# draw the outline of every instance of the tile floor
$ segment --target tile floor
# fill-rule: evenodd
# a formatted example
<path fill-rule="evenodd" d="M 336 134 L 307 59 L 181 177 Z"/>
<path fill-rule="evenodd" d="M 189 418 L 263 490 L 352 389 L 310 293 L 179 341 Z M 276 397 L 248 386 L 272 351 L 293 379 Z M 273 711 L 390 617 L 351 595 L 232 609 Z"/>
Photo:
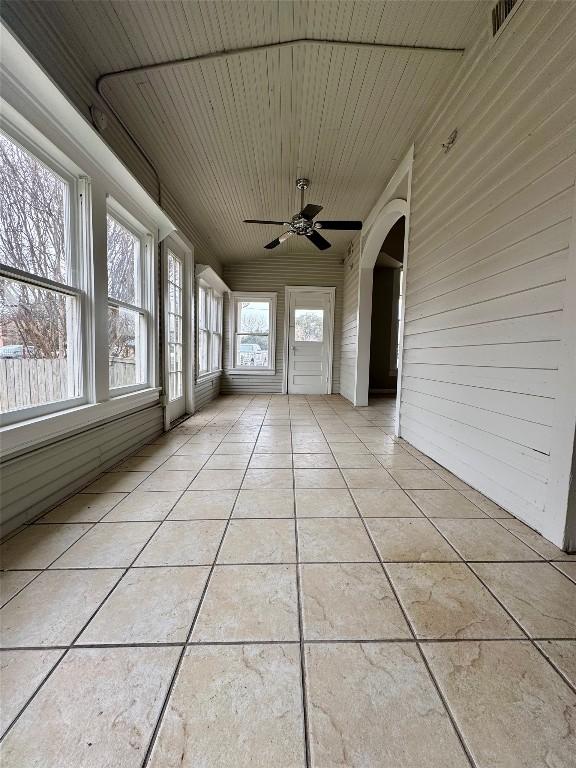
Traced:
<path fill-rule="evenodd" d="M 224 397 L 110 470 L 79 493 L 2 544 L 1 675 L 1 760 L 4 768 L 173 768 L 304 768 L 455 768 L 576 767 L 576 556 L 568 556 L 408 444 L 393 437 L 393 401 L 384 399 L 357 410 L 340 397 Z"/>

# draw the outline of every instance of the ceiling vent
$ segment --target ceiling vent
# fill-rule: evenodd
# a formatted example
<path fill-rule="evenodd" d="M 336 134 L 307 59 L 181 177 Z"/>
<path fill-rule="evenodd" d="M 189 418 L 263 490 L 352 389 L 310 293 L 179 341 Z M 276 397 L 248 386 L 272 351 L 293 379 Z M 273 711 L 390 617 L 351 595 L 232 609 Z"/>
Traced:
<path fill-rule="evenodd" d="M 513 14 L 521 4 L 523 0 L 499 0 L 492 8 L 491 12 L 492 34 L 493 38 L 497 37 L 508 23 Z"/>

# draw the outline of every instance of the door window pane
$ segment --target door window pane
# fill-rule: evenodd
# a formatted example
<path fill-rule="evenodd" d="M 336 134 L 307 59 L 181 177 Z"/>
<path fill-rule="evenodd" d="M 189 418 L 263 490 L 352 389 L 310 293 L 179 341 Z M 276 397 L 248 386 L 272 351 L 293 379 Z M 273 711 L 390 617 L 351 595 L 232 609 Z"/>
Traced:
<path fill-rule="evenodd" d="M 295 309 L 295 341 L 323 342 L 323 328 L 324 310 L 320 309 Z"/>
<path fill-rule="evenodd" d="M 81 396 L 81 367 L 78 360 L 78 351 L 74 346 L 79 320 L 79 303 L 76 297 L 15 280 L 0 278 L 0 413 L 65 400 Z"/>
<path fill-rule="evenodd" d="M 114 306 L 109 306 L 108 311 L 109 343 L 109 379 L 110 387 L 114 388 L 144 383 L 145 379 L 144 351 L 145 347 L 145 321 L 143 316 L 138 312 Z"/>
<path fill-rule="evenodd" d="M 268 356 L 269 350 L 269 336 L 259 336 L 251 335 L 236 335 L 236 363 L 238 367 L 269 368 Z"/>
<path fill-rule="evenodd" d="M 238 323 L 237 332 L 242 334 L 265 333 L 269 333 L 270 317 L 270 303 L 266 301 L 240 301 L 238 304 Z"/>
<path fill-rule="evenodd" d="M 68 219 L 68 184 L 29 153 L 0 133 L 0 209 L 2 213 L 0 220 L 0 263 L 61 283 L 69 283 L 68 245 L 67 241 Z"/>
<path fill-rule="evenodd" d="M 172 251 L 168 251 L 168 327 L 169 397 L 171 401 L 182 397 L 183 393 L 183 339 L 182 330 L 183 326 L 182 309 L 182 262 Z"/>
<path fill-rule="evenodd" d="M 124 302 L 140 306 L 140 293 L 138 289 L 140 245 L 139 238 L 127 229 L 111 216 L 107 215 L 107 222 L 108 286 L 108 294 L 110 298 L 117 299 Z"/>

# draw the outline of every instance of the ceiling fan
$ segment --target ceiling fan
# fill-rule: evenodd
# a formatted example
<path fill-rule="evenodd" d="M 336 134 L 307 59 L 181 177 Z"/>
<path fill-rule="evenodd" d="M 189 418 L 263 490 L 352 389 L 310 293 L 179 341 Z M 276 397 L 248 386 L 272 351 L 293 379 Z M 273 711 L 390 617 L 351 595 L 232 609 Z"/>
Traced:
<path fill-rule="evenodd" d="M 331 243 L 322 236 L 318 230 L 322 229 L 343 230 L 360 230 L 362 226 L 362 221 L 312 221 L 324 207 L 310 203 L 304 206 L 304 192 L 310 184 L 309 180 L 305 178 L 298 178 L 295 185 L 301 192 L 301 210 L 288 221 L 273 221 L 249 219 L 243 223 L 251 223 L 284 226 L 290 227 L 287 231 L 264 246 L 267 250 L 275 248 L 293 235 L 304 236 L 320 250 L 324 250 L 331 247 Z"/>

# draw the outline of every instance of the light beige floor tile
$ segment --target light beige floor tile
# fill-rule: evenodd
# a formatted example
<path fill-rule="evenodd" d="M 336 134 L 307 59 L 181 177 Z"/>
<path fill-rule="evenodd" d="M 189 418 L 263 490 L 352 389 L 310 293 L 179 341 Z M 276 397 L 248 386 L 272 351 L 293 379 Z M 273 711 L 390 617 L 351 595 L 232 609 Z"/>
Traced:
<path fill-rule="evenodd" d="M 478 561 L 525 560 L 541 560 L 539 555 L 506 530 L 496 520 L 484 519 L 435 519 L 435 525 L 465 560 Z"/>
<path fill-rule="evenodd" d="M 296 490 L 295 494 L 296 504 L 296 516 L 301 517 L 358 517 L 358 513 L 349 491 L 344 489 L 316 489 Z"/>
<path fill-rule="evenodd" d="M 558 569 L 573 581 L 576 582 L 576 562 L 554 562 L 554 566 Z"/>
<path fill-rule="evenodd" d="M 506 638 L 525 637 L 522 632 L 465 564 L 461 563 L 392 563 L 387 566 L 387 570 L 402 604 L 418 637 L 424 639 Z"/>
<path fill-rule="evenodd" d="M 218 441 L 213 444 L 207 446 L 203 445 L 191 444 L 189 443 L 184 445 L 176 451 L 174 455 L 175 457 L 182 456 L 188 456 L 196 459 L 200 461 L 205 461 L 215 451 L 219 444 Z"/>
<path fill-rule="evenodd" d="M 174 453 L 174 447 L 167 445 L 160 445 L 152 443 L 143 446 L 132 455 L 135 457 L 167 458 Z"/>
<path fill-rule="evenodd" d="M 340 468 L 349 469 L 361 469 L 374 467 L 378 468 L 380 464 L 377 457 L 367 453 L 366 454 L 356 453 L 343 453 L 336 456 L 337 463 Z"/>
<path fill-rule="evenodd" d="M 547 563 L 477 563 L 472 565 L 473 569 L 514 617 L 531 636 L 545 638 L 576 638 L 576 585 Z"/>
<path fill-rule="evenodd" d="M 426 519 L 394 518 L 367 518 L 367 525 L 383 561 L 413 562 L 438 561 L 455 561 L 460 560 L 458 555 Z"/>
<path fill-rule="evenodd" d="M 303 489 L 322 488 L 347 488 L 340 470 L 336 469 L 294 469 L 295 487 Z"/>
<path fill-rule="evenodd" d="M 461 492 L 465 497 L 477 506 L 489 516 L 493 518 L 512 518 L 511 514 L 504 510 L 499 506 L 479 492 L 474 490 L 465 490 Z"/>
<path fill-rule="evenodd" d="M 185 642 L 209 573 L 209 567 L 157 567 L 130 569 L 119 583 L 79 638 L 76 644 L 120 644 Z"/>
<path fill-rule="evenodd" d="M 501 523 L 504 527 L 524 542 L 543 557 L 552 560 L 564 560 L 576 562 L 576 554 L 568 554 L 547 540 L 528 526 L 519 520 L 513 519 L 504 519 Z"/>
<path fill-rule="evenodd" d="M 281 489 L 291 489 L 293 486 L 293 477 L 292 470 L 286 469 L 248 469 L 242 483 L 242 488 L 250 490 L 253 489 L 268 489 L 272 490 Z"/>
<path fill-rule="evenodd" d="M 576 696 L 557 673 L 529 642 L 480 642 L 426 643 L 423 650 L 478 768 L 539 768 L 543 766 L 573 767 L 576 763 L 576 730 L 574 723 L 576 708 Z"/>
<path fill-rule="evenodd" d="M 200 454 L 198 455 L 177 455 L 171 456 L 162 466 L 163 471 L 197 471 L 204 467 L 206 463 L 210 458 L 211 454 Z"/>
<path fill-rule="evenodd" d="M 405 470 L 422 470 L 427 468 L 420 461 L 406 453 L 398 454 L 393 453 L 391 454 L 378 454 L 377 458 L 380 464 L 386 469 Z"/>
<path fill-rule="evenodd" d="M 241 455 L 250 456 L 254 449 L 254 445 L 251 443 L 226 443 L 218 446 L 213 455 Z"/>
<path fill-rule="evenodd" d="M 348 564 L 337 563 L 333 564 L 306 564 L 300 566 L 304 640 L 370 640 L 400 638 L 412 638 L 411 633 L 396 599 L 380 565 L 375 563 L 360 563 Z"/>
<path fill-rule="evenodd" d="M 141 472 L 131 471 L 129 472 L 109 472 L 104 474 L 99 478 L 84 489 L 84 493 L 130 492 L 140 485 L 150 474 L 149 472 Z"/>
<path fill-rule="evenodd" d="M 292 450 L 293 454 L 301 454 L 320 453 L 331 454 L 330 447 L 326 441 L 320 441 L 304 440 L 302 441 L 294 440 L 292 444 Z"/>
<path fill-rule="evenodd" d="M 221 491 L 185 491 L 167 518 L 173 520 L 216 519 L 227 519 L 230 515 L 238 492 L 234 490 L 225 490 Z"/>
<path fill-rule="evenodd" d="M 98 522 L 111 510 L 126 497 L 126 493 L 102 493 L 100 494 L 77 494 L 64 502 L 35 522 L 43 524 L 48 523 L 79 523 Z"/>
<path fill-rule="evenodd" d="M 41 569 L 46 567 L 91 528 L 91 524 L 72 524 L 66 525 L 52 524 L 30 526 L 8 540 L 0 546 L 0 564 L 3 569 Z"/>
<path fill-rule="evenodd" d="M 240 488 L 244 475 L 244 470 L 209 470 L 203 469 L 198 474 L 190 486 L 188 490 L 234 490 Z"/>
<path fill-rule="evenodd" d="M 43 573 L 3 607 L 0 613 L 0 634 L 2 647 L 65 645 L 69 644 L 104 599 L 109 591 L 122 575 L 123 571 L 118 569 L 101 569 L 78 571 L 48 571 Z"/>
<path fill-rule="evenodd" d="M 214 561 L 226 524 L 224 520 L 195 520 L 191 521 L 167 521 L 163 523 L 135 562 L 135 566 L 175 566 L 210 565 Z"/>
<path fill-rule="evenodd" d="M 368 489 L 375 488 L 386 490 L 398 489 L 398 485 L 384 468 L 351 469 L 343 469 L 342 472 L 347 484 L 350 488 L 357 489 L 364 488 Z"/>
<path fill-rule="evenodd" d="M 104 518 L 104 522 L 160 521 L 164 520 L 181 495 L 180 491 L 144 491 L 136 490 L 130 494 Z"/>
<path fill-rule="evenodd" d="M 150 768 L 199 768 L 238 768 L 243 765 L 258 768 L 303 768 L 305 764 L 300 681 L 300 658 L 298 646 L 289 645 L 250 645 L 246 646 L 193 647 L 188 648 L 152 754 Z"/>
<path fill-rule="evenodd" d="M 434 518 L 485 518 L 486 516 L 479 508 L 472 503 L 456 490 L 408 490 L 408 495 L 424 513 L 427 517 Z"/>
<path fill-rule="evenodd" d="M 41 571 L 8 571 L 6 572 L 0 572 L 0 606 L 4 604 L 20 591 L 38 575 Z"/>
<path fill-rule="evenodd" d="M 399 486 L 405 489 L 448 489 L 451 487 L 432 470 L 408 470 L 392 469 L 390 473 Z"/>
<path fill-rule="evenodd" d="M 336 462 L 331 454 L 319 453 L 303 454 L 305 453 L 294 454 L 294 467 L 298 469 L 329 469 L 337 467 Z"/>
<path fill-rule="evenodd" d="M 218 558 L 217 562 L 221 564 L 234 563 L 284 563 L 295 562 L 296 558 L 294 521 L 285 519 L 239 519 L 230 521 Z"/>
<path fill-rule="evenodd" d="M 259 454 L 284 453 L 292 452 L 292 442 L 289 440 L 283 440 L 273 439 L 271 440 L 259 440 L 254 447 L 254 453 Z"/>
<path fill-rule="evenodd" d="M 361 514 L 365 517 L 422 517 L 423 514 L 403 490 L 363 489 L 353 489 L 352 494 Z"/>
<path fill-rule="evenodd" d="M 247 455 L 228 454 L 224 455 L 214 455 L 210 457 L 204 467 L 207 470 L 246 470 L 250 457 Z"/>
<path fill-rule="evenodd" d="M 293 490 L 283 489 L 272 490 L 240 490 L 233 512 L 233 517 L 242 518 L 261 517 L 265 518 L 284 517 L 294 517 L 294 494 Z"/>
<path fill-rule="evenodd" d="M 306 646 L 306 666 L 309 707 L 310 747 L 313 768 L 334 768 L 341 765 L 350 768 L 450 768 L 468 768 L 468 761 L 415 645 L 406 643 L 347 643 L 343 644 L 317 644 Z"/>
<path fill-rule="evenodd" d="M 53 563 L 52 568 L 111 568 L 128 567 L 136 557 L 158 526 L 158 522 L 131 522 L 127 523 L 98 523 L 79 541 Z"/>
<path fill-rule="evenodd" d="M 250 460 L 249 467 L 251 469 L 292 469 L 292 454 L 288 452 L 287 453 L 253 454 Z"/>
<path fill-rule="evenodd" d="M 368 562 L 377 560 L 376 554 L 361 520 L 349 518 L 313 519 L 298 519 L 298 533 L 299 557 L 301 562 Z"/>
<path fill-rule="evenodd" d="M 198 474 L 198 470 L 184 470 L 180 471 L 161 468 L 150 475 L 139 487 L 139 491 L 182 491 L 188 488 L 194 479 Z"/>
<path fill-rule="evenodd" d="M 469 485 L 452 473 L 444 468 L 436 466 L 435 470 L 438 476 L 444 480 L 453 488 L 460 491 L 473 490 Z M 429 457 L 423 456 L 422 460 L 429 463 L 431 461 Z"/>
<path fill-rule="evenodd" d="M 0 689 L 0 737 L 26 703 L 31 697 L 63 654 L 63 650 L 11 650 L 0 653 L 0 678 L 2 682 Z"/>
<path fill-rule="evenodd" d="M 278 640 L 294 641 L 299 639 L 296 585 L 296 571 L 294 565 L 244 565 L 240 566 L 215 566 L 192 636 L 194 642 L 218 641 L 233 642 Z"/>
<path fill-rule="evenodd" d="M 576 688 L 576 640 L 543 640 L 536 643 L 545 655 L 571 684 Z"/>
<path fill-rule="evenodd" d="M 73 649 L 64 658 L 7 736 L 0 751 L 3 768 L 105 768 L 139 768 L 151 737 L 180 652 L 177 647 L 138 648 Z"/>
<path fill-rule="evenodd" d="M 167 455 L 145 456 L 133 455 L 122 461 L 114 467 L 114 471 L 139 471 L 150 472 L 154 471 L 164 464 L 167 459 Z"/>
<path fill-rule="evenodd" d="M 362 443 L 357 444 L 353 443 L 343 443 L 337 445 L 332 448 L 332 452 L 338 463 L 339 459 L 345 460 L 354 456 L 362 455 L 367 456 L 371 456 L 369 449 Z M 378 461 L 374 466 L 379 466 Z"/>

